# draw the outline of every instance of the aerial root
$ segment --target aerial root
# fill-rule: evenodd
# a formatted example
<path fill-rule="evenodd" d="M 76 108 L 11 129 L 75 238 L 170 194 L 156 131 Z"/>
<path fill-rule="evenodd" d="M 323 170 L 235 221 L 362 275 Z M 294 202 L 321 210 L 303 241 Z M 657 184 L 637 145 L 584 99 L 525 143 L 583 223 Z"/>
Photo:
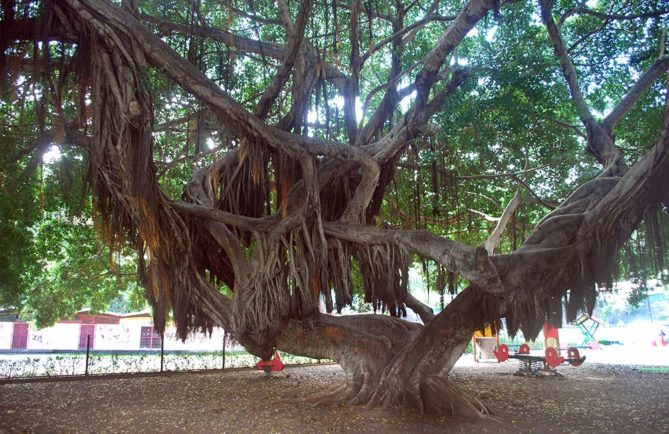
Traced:
<path fill-rule="evenodd" d="M 303 398 L 296 398 L 290 402 L 306 404 L 311 407 L 344 403 L 353 395 L 353 391 L 349 383 L 345 382 L 334 389 L 319 393 Z"/>
<path fill-rule="evenodd" d="M 420 399 L 423 405 L 425 412 L 443 415 L 448 415 L 452 417 L 462 417 L 482 419 L 487 419 L 499 421 L 495 416 L 495 412 L 478 398 L 461 390 L 446 379 L 441 377 L 427 377 L 421 381 L 420 388 Z"/>
<path fill-rule="evenodd" d="M 328 391 L 309 396 L 305 398 L 296 398 L 290 402 L 302 403 L 312 407 L 327 405 L 362 405 L 368 402 L 370 397 L 373 386 L 366 383 L 349 380 L 340 385 L 333 390 Z"/>

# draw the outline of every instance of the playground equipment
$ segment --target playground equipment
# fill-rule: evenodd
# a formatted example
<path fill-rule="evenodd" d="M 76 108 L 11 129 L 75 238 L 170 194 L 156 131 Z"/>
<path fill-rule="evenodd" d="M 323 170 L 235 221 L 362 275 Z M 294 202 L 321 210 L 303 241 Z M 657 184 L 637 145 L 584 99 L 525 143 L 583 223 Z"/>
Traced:
<path fill-rule="evenodd" d="M 601 324 L 605 322 L 597 318 L 593 317 L 586 313 L 582 313 L 579 317 L 577 317 L 574 323 L 577 325 L 583 337 L 583 341 L 581 345 L 586 346 L 590 346 L 592 342 L 597 342 L 594 336 L 597 330 Z"/>
<path fill-rule="evenodd" d="M 493 351 L 499 346 L 499 335 L 493 330 L 491 326 L 487 326 L 484 331 L 476 331 L 473 336 L 473 349 L 475 362 L 486 361 L 496 361 L 497 359 Z"/>
<path fill-rule="evenodd" d="M 520 363 L 518 375 L 537 375 L 539 372 L 557 374 L 557 372 L 553 369 L 565 363 L 575 367 L 580 366 L 585 360 L 585 356 L 581 357 L 577 348 L 571 347 L 566 350 L 567 354 L 566 358 L 561 355 L 559 336 L 559 329 L 546 322 L 543 329 L 545 350 L 544 355 L 530 354 L 530 346 L 526 343 L 521 344 L 516 352 L 510 353 L 508 346 L 504 344 L 498 345 L 494 353 L 499 362 L 503 362 L 509 359 L 517 359 Z"/>
<path fill-rule="evenodd" d="M 544 346 L 547 350 L 547 348 L 555 348 L 559 355 L 560 349 L 559 329 L 553 326 L 546 321 L 543 328 L 544 340 Z"/>
<path fill-rule="evenodd" d="M 546 348 L 544 356 L 530 354 L 530 347 L 526 344 L 522 344 L 519 348 L 517 352 L 510 354 L 509 347 L 505 344 L 501 344 L 494 353 L 499 362 L 504 362 L 509 359 L 516 359 L 523 363 L 517 374 L 524 375 L 534 375 L 538 374 L 538 369 L 533 369 L 533 364 L 535 367 L 539 364 L 543 365 L 541 372 L 556 374 L 555 368 L 565 363 L 578 368 L 585 360 L 585 356 L 581 357 L 577 348 L 568 348 L 566 358 L 559 355 L 558 350 L 552 347 Z"/>
<path fill-rule="evenodd" d="M 265 372 L 266 376 L 271 376 L 272 371 L 280 371 L 284 369 L 284 365 L 278 353 L 279 352 L 275 352 L 273 359 L 269 360 L 261 360 L 256 364 L 256 368 Z"/>
<path fill-rule="evenodd" d="M 652 346 L 657 347 L 666 347 L 668 344 L 665 338 L 666 334 L 663 330 L 660 330 L 659 334 L 658 335 L 659 339 L 658 340 L 654 340 L 651 342 Z"/>

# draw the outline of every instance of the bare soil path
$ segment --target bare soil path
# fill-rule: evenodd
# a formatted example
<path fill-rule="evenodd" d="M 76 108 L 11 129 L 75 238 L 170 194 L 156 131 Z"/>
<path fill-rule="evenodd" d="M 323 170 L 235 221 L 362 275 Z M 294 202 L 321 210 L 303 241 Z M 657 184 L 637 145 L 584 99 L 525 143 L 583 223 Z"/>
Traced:
<path fill-rule="evenodd" d="M 157 376 L 0 384 L 0 432 L 70 433 L 131 432 L 243 433 L 247 432 L 308 433 L 372 432 L 379 433 L 487 432 L 578 433 L 669 433 L 669 368 L 591 364 L 586 363 L 579 368 L 559 367 L 562 377 L 526 378 L 514 376 L 516 364 L 474 364 L 466 355 L 451 373 L 452 379 L 460 386 L 483 399 L 498 410 L 500 422 L 482 422 L 425 416 L 394 410 L 371 410 L 359 407 L 330 406 L 315 408 L 293 401 L 335 386 L 343 379 L 343 370 L 334 365 L 289 368 L 269 379 L 258 371 L 232 371 L 208 373 L 182 373 Z"/>

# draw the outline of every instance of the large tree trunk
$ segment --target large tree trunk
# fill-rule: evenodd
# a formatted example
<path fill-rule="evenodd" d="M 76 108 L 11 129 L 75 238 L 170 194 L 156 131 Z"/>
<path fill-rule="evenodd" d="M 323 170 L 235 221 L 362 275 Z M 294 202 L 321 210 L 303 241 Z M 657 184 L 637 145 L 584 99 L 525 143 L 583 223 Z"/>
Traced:
<path fill-rule="evenodd" d="M 363 315 L 336 317 L 322 314 L 316 327 L 305 327 L 301 322 L 293 321 L 285 328 L 278 341 L 278 349 L 309 357 L 330 358 L 337 361 L 346 373 L 347 377 L 344 384 L 338 389 L 306 400 L 312 404 L 334 403 L 363 404 L 375 407 L 401 406 L 427 412 L 474 417 L 482 417 L 492 412 L 478 399 L 460 390 L 447 380 L 447 376 L 454 364 L 461 356 L 474 331 L 481 328 L 486 320 L 483 308 L 491 305 L 484 292 L 472 287 L 459 294 L 444 310 L 425 326 L 382 315 Z"/>

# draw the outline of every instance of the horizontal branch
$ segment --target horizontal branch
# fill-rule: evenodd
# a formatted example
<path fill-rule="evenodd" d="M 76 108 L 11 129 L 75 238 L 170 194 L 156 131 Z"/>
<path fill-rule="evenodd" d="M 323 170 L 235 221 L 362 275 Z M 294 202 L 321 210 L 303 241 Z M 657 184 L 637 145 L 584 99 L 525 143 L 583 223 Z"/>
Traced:
<path fill-rule="evenodd" d="M 190 26 L 176 23 L 157 17 L 145 14 L 141 15 L 142 20 L 156 25 L 160 30 L 187 34 L 194 33 L 202 37 L 206 37 L 234 48 L 240 51 L 257 54 L 283 61 L 286 59 L 288 50 L 284 45 L 276 43 L 251 39 L 237 35 L 230 31 L 222 30 L 209 27 L 196 25 Z M 303 55 L 311 60 L 311 63 L 322 65 L 325 73 L 323 76 L 341 91 L 344 87 L 348 79 L 346 75 L 336 67 L 328 63 L 322 62 L 315 49 L 308 49 L 302 46 L 301 50 Z"/>
<path fill-rule="evenodd" d="M 188 25 L 175 23 L 162 18 L 146 14 L 141 14 L 140 18 L 144 21 L 153 24 L 162 32 L 172 32 L 184 34 L 194 34 L 201 37 L 205 37 L 235 48 L 243 52 L 249 52 L 257 54 L 261 54 L 275 59 L 282 60 L 285 56 L 285 48 L 283 45 L 271 42 L 259 41 L 236 35 L 232 31 L 197 25 Z"/>
<path fill-rule="evenodd" d="M 481 217 L 487 221 L 495 223 L 499 222 L 500 218 L 498 217 L 492 216 L 485 213 L 484 212 L 469 208 L 468 211 Z"/>
<path fill-rule="evenodd" d="M 40 18 L 28 18 L 15 20 L 10 24 L 0 20 L 0 25 L 2 26 L 4 35 L 7 41 L 23 40 L 24 41 L 39 41 L 45 39 L 66 42 L 76 42 L 76 36 L 67 32 L 63 27 L 55 26 L 51 26 L 47 29 L 48 33 L 42 34 L 43 25 Z"/>
<path fill-rule="evenodd" d="M 503 291 L 497 269 L 496 269 L 484 248 L 468 246 L 434 234 L 428 231 L 419 230 L 386 229 L 369 226 L 363 226 L 330 222 L 323 222 L 324 231 L 327 235 L 355 243 L 377 244 L 390 243 L 400 245 L 412 252 L 435 261 L 451 272 L 457 273 L 489 291 L 494 293 Z"/>
<path fill-rule="evenodd" d="M 612 20 L 631 20 L 653 18 L 657 18 L 669 14 L 669 9 L 637 14 L 631 14 L 627 15 L 623 14 L 613 14 L 596 11 L 583 6 L 575 9 L 574 13 L 579 13 L 588 15 L 596 17 L 601 19 Z"/>
<path fill-rule="evenodd" d="M 456 175 L 455 178 L 461 180 L 484 179 L 491 179 L 503 177 L 514 177 L 525 174 L 529 173 L 549 167 L 550 165 L 547 164 L 515 172 L 511 172 L 492 174 L 466 175 Z"/>
<path fill-rule="evenodd" d="M 579 126 L 566 122 L 556 119 L 550 118 L 546 119 L 560 126 L 573 130 L 576 134 L 585 139 L 587 139 L 587 134 L 583 132 L 583 131 Z"/>
<path fill-rule="evenodd" d="M 279 223 L 280 219 L 277 215 L 273 216 L 260 218 L 247 217 L 232 213 L 195 204 L 178 201 L 172 201 L 169 205 L 179 212 L 209 220 L 217 221 L 244 230 L 254 232 L 262 232 L 271 231 Z"/>

